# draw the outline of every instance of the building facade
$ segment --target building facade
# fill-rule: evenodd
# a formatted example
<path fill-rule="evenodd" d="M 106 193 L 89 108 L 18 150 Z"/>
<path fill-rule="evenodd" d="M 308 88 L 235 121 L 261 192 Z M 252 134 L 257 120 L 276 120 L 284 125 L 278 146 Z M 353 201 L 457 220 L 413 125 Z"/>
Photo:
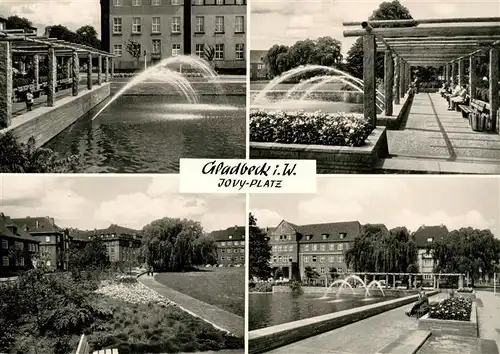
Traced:
<path fill-rule="evenodd" d="M 142 236 L 140 231 L 112 224 L 107 229 L 96 229 L 87 233 L 90 240 L 96 237 L 100 237 L 106 246 L 109 260 L 112 264 L 120 263 L 133 264 L 140 264 L 140 248 L 142 241 Z"/>
<path fill-rule="evenodd" d="M 224 230 L 219 230 L 211 232 L 211 236 L 216 243 L 217 251 L 217 258 L 218 264 L 226 266 L 233 266 L 245 264 L 245 247 L 246 243 L 245 236 L 245 226 L 235 226 Z"/>
<path fill-rule="evenodd" d="M 69 257 L 70 237 L 68 231 L 56 225 L 54 219 L 50 217 L 27 217 L 13 219 L 13 221 L 40 242 L 40 257 L 48 268 L 54 270 L 68 270 Z"/>
<path fill-rule="evenodd" d="M 267 66 L 265 62 L 265 58 L 268 51 L 262 50 L 250 50 L 250 81 L 256 81 L 265 80 L 269 79 L 269 75 Z"/>
<path fill-rule="evenodd" d="M 183 54 L 200 56 L 212 62 L 215 68 L 230 70 L 242 70 L 246 68 L 245 56 L 246 50 L 246 0 L 101 0 L 101 28 L 103 49 L 119 56 L 113 60 L 116 71 L 143 68 L 145 59 L 150 65 L 162 59 Z M 130 53 L 137 53 L 136 57 Z"/>
<path fill-rule="evenodd" d="M 0 276 L 8 276 L 16 274 L 19 271 L 30 269 L 34 266 L 36 256 L 39 254 L 39 247 L 40 241 L 26 232 L 10 218 L 2 213 L 0 213 L 0 261 Z"/>
<path fill-rule="evenodd" d="M 305 279 L 305 268 L 310 267 L 321 276 L 328 276 L 332 267 L 339 273 L 343 273 L 348 271 L 345 261 L 345 252 L 352 247 L 355 238 L 361 235 L 362 226 L 358 221 L 302 225 L 296 225 L 287 221 L 283 220 L 275 229 L 269 232 L 269 243 L 272 247 L 270 264 L 274 273 L 279 269 L 284 279 Z"/>
<path fill-rule="evenodd" d="M 433 243 L 444 238 L 449 232 L 445 225 L 431 226 L 422 225 L 413 235 L 414 239 L 418 249 L 418 260 L 419 272 L 423 274 L 423 281 L 428 283 L 432 281 L 433 278 L 431 274 L 434 272 L 436 266 L 433 256 L 432 247 Z"/>

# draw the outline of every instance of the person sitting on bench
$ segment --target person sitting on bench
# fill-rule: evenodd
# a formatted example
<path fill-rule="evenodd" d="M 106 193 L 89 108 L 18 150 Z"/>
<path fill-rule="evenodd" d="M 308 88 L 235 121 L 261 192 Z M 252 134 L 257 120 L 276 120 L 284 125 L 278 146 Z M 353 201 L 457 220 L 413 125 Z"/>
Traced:
<path fill-rule="evenodd" d="M 464 103 L 466 99 L 466 97 L 468 93 L 466 84 L 463 84 L 461 89 L 460 90 L 457 94 L 458 95 L 451 95 L 449 101 L 449 105 L 448 110 L 455 110 L 457 104 Z"/>
<path fill-rule="evenodd" d="M 412 317 L 421 312 L 427 307 L 429 306 L 429 302 L 428 298 L 425 293 L 421 288 L 419 292 L 419 297 L 418 299 L 409 312 L 405 312 L 406 316 Z"/>
<path fill-rule="evenodd" d="M 445 82 L 443 82 L 442 86 L 439 91 L 440 95 L 444 97 L 444 94 L 448 92 L 448 84 Z"/>

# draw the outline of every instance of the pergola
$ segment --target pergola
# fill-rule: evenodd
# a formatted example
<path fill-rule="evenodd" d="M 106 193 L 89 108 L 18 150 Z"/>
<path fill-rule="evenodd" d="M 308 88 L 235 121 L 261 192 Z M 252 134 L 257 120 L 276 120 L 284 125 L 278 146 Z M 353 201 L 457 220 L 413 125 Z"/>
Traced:
<path fill-rule="evenodd" d="M 384 68 L 385 114 L 389 116 L 393 115 L 393 103 L 398 104 L 408 90 L 411 82 L 411 67 L 424 66 L 442 67 L 445 74 L 446 81 L 450 82 L 458 71 L 458 84 L 465 84 L 465 61 L 469 61 L 469 84 L 471 97 L 474 93 L 476 81 L 476 56 L 487 51 L 489 55 L 489 103 L 493 130 L 497 125 L 499 104 L 498 93 L 499 68 L 498 51 L 500 44 L 500 17 L 468 18 L 369 21 L 359 22 L 344 22 L 343 26 L 357 26 L 361 28 L 345 30 L 344 37 L 363 37 L 364 58 L 363 63 L 364 97 L 364 112 L 365 118 L 370 119 L 374 127 L 377 123 L 376 110 L 376 84 L 375 61 L 377 50 L 385 53 Z"/>
<path fill-rule="evenodd" d="M 89 46 L 77 44 L 44 36 L 38 36 L 34 33 L 27 33 L 22 30 L 5 30 L 0 32 L 0 129 L 10 126 L 12 117 L 13 83 L 13 55 L 33 57 L 35 77 L 34 89 L 38 91 L 40 87 L 39 66 L 40 55 L 48 57 L 49 69 L 47 80 L 47 107 L 55 106 L 57 81 L 57 58 L 60 57 L 67 66 L 68 79 L 72 79 L 72 96 L 78 96 L 80 72 L 79 57 L 88 58 L 89 62 L 87 66 L 87 89 L 92 89 L 92 58 L 98 57 L 98 73 L 97 84 L 101 85 L 103 81 L 102 73 L 104 61 L 104 81 L 109 81 L 109 76 L 113 77 L 113 67 L 112 62 L 114 55 Z"/>

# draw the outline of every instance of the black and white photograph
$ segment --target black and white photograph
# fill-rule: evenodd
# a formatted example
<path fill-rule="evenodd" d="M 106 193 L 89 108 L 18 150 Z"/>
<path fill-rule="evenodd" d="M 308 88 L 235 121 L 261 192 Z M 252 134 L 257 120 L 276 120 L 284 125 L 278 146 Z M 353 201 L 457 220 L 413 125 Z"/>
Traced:
<path fill-rule="evenodd" d="M 0 352 L 35 354 L 81 354 L 174 353 L 203 352 L 227 354 L 244 354 L 246 212 L 245 195 L 213 194 L 179 194 L 178 176 L 138 177 L 129 176 L 77 177 L 40 174 L 36 175 L 3 175 L 1 179 L 0 200 Z"/>
<path fill-rule="evenodd" d="M 246 158 L 246 0 L 73 0 L 0 0 L 0 171 L 18 173 L 178 173 L 180 158 Z"/>
<path fill-rule="evenodd" d="M 250 47 L 250 157 L 258 159 L 312 159 L 317 161 L 317 172 L 323 174 L 361 173 L 386 174 L 500 174 L 499 87 L 500 3 L 496 0 L 470 1 L 455 0 L 435 1 L 426 0 L 354 1 L 323 0 L 304 2 L 252 0 L 250 4 L 251 20 Z"/>
<path fill-rule="evenodd" d="M 447 176 L 442 178 L 404 176 L 362 177 L 319 177 L 317 194 L 282 194 L 276 195 L 254 194 L 249 196 L 249 223 L 248 352 L 281 354 L 318 353 L 345 354 L 388 353 L 441 354 L 495 354 L 500 346 L 499 318 L 500 314 L 500 179 L 496 177 L 476 177 L 464 178 Z"/>

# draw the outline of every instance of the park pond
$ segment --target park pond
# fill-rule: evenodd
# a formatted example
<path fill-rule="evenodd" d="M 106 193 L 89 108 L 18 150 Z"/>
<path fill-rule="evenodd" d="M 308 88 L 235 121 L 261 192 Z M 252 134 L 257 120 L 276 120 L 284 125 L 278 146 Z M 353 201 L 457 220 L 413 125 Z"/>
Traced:
<path fill-rule="evenodd" d="M 96 173 L 108 172 L 113 173 L 139 172 L 144 173 L 174 173 L 179 171 L 179 158 L 245 158 L 245 122 L 245 96 L 216 97 L 212 96 L 200 96 L 198 103 L 188 104 L 179 104 L 179 99 L 176 95 L 140 96 L 123 95 L 104 109 L 96 118 L 95 115 L 108 103 L 109 99 L 103 102 L 66 129 L 44 146 L 64 156 L 78 155 L 75 172 Z"/>
<path fill-rule="evenodd" d="M 408 295 L 404 293 L 394 293 L 389 296 L 381 297 L 366 297 L 362 295 L 341 295 L 337 296 L 332 294 L 327 298 L 323 298 L 318 294 L 301 294 L 301 295 L 290 293 L 261 293 L 259 294 L 249 294 L 249 330 L 253 330 L 295 321 L 359 307 L 389 300 Z"/>

